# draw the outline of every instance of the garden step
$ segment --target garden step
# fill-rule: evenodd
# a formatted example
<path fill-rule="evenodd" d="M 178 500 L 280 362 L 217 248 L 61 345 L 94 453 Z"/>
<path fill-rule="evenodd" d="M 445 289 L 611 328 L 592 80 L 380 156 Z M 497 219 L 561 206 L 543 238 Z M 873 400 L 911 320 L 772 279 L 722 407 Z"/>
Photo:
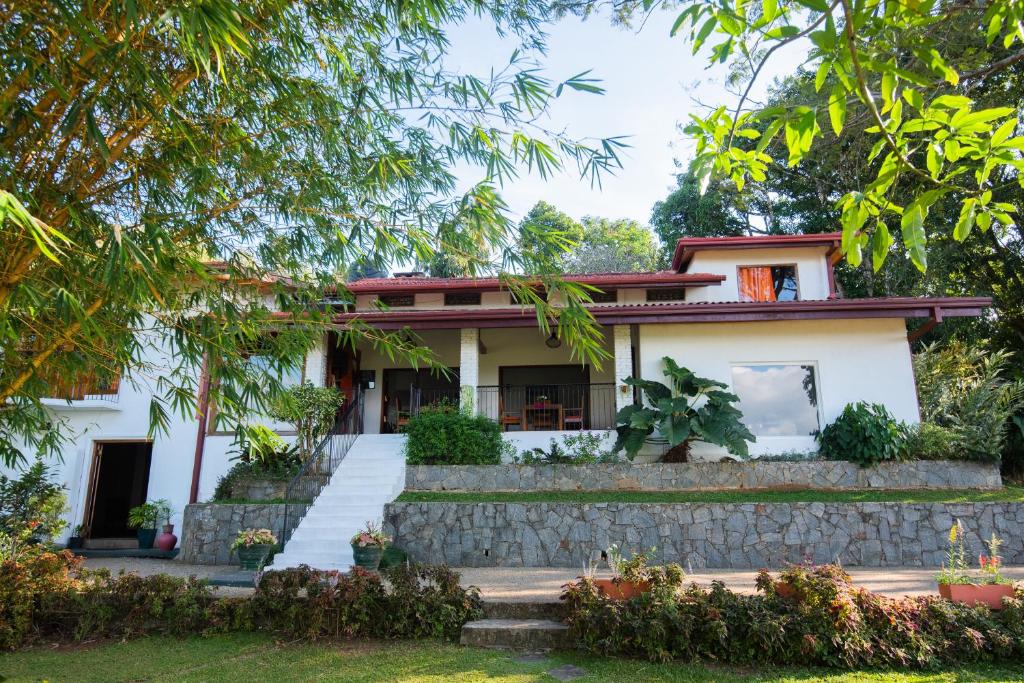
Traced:
<path fill-rule="evenodd" d="M 563 604 L 557 601 L 539 601 L 535 602 L 492 600 L 485 599 L 483 603 L 484 614 L 489 619 L 530 619 L 561 620 L 564 611 Z"/>
<path fill-rule="evenodd" d="M 531 650 L 531 651 L 569 648 L 568 626 L 557 621 L 545 619 L 514 619 L 494 618 L 468 622 L 463 626 L 460 641 L 462 645 L 499 649 Z"/>

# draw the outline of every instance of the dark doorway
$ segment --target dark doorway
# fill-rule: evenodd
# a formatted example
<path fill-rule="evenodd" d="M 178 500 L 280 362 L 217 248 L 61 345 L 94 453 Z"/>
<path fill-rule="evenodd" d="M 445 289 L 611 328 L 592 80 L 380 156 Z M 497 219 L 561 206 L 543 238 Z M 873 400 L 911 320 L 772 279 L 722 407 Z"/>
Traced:
<path fill-rule="evenodd" d="M 444 402 L 457 406 L 459 402 L 459 368 L 449 368 L 447 374 L 432 369 L 383 369 L 382 416 L 381 433 L 390 433 L 399 431 L 420 408 Z"/>
<path fill-rule="evenodd" d="M 128 513 L 131 508 L 146 503 L 152 454 L 152 442 L 96 442 L 92 474 L 90 503 L 86 521 L 90 539 L 115 538 L 133 538 L 137 533 L 128 527 Z"/>

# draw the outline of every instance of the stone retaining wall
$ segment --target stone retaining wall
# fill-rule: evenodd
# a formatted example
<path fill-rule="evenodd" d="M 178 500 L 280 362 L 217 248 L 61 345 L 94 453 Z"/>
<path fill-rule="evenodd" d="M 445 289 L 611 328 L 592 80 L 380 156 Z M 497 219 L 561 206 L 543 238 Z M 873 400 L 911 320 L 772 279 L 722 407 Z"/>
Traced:
<path fill-rule="evenodd" d="M 1005 541 L 1002 554 L 1006 563 L 1024 563 L 1024 503 L 917 503 L 659 504 L 602 503 L 586 504 L 546 503 L 391 503 L 385 507 L 385 531 L 413 560 L 462 566 L 548 566 L 581 568 L 613 543 L 631 552 L 656 547 L 656 562 L 677 562 L 689 569 L 712 568 L 755 569 L 800 562 L 808 557 L 818 563 L 838 561 L 848 566 L 939 566 L 944 559 L 949 529 L 956 517 L 968 528 L 969 558 L 982 551 L 981 539 L 995 533 Z"/>
<path fill-rule="evenodd" d="M 286 508 L 289 508 L 288 525 L 293 530 L 305 509 L 304 505 L 264 504 L 228 504 L 207 503 L 187 505 L 184 510 L 180 560 L 189 564 L 232 564 L 237 562 L 237 556 L 233 555 L 230 548 L 240 530 L 248 528 L 270 528 L 279 540 L 283 536 Z"/>
<path fill-rule="evenodd" d="M 406 491 L 413 491 L 633 490 L 664 491 L 743 489 L 793 489 L 800 488 L 841 489 L 1002 488 L 998 465 L 943 461 L 919 461 L 884 463 L 868 468 L 841 461 L 763 462 L 754 460 L 745 462 L 714 462 L 673 464 L 659 463 L 642 465 L 633 463 L 576 465 L 408 466 L 406 470 Z"/>

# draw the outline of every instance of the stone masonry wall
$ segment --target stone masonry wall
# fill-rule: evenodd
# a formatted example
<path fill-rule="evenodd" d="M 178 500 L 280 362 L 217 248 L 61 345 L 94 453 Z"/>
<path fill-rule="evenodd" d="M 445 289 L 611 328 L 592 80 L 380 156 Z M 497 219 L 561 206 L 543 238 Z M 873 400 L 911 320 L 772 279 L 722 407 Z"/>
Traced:
<path fill-rule="evenodd" d="M 306 506 L 300 505 L 268 504 L 227 504 L 205 503 L 185 506 L 183 522 L 180 559 L 187 564 L 231 564 L 237 562 L 237 556 L 232 554 L 230 548 L 240 530 L 248 528 L 270 528 L 277 538 L 281 539 L 284 531 L 285 511 L 289 509 L 288 524 L 293 530 Z"/>
<path fill-rule="evenodd" d="M 548 566 L 581 568 L 613 543 L 630 552 L 656 547 L 655 562 L 678 562 L 686 569 L 716 568 L 755 569 L 800 562 L 808 557 L 818 563 L 838 561 L 847 566 L 939 566 L 944 558 L 949 528 L 957 517 L 968 529 L 969 557 L 982 551 L 981 539 L 994 533 L 1006 541 L 1002 555 L 1009 564 L 1024 563 L 1024 504 L 1006 503 L 925 504 L 883 503 L 700 504 L 558 503 L 489 503 L 471 504 L 433 503 L 391 503 L 385 507 L 385 531 L 413 560 L 457 566 Z"/>
<path fill-rule="evenodd" d="M 630 490 L 664 491 L 671 490 L 784 489 L 808 488 L 837 489 L 1002 488 L 998 465 L 943 461 L 919 461 L 883 463 L 871 468 L 861 468 L 852 463 L 839 461 L 779 462 L 754 462 L 714 462 L 673 464 L 659 463 L 643 465 L 630 463 L 581 465 L 409 466 L 406 470 L 406 491 L 413 491 Z"/>

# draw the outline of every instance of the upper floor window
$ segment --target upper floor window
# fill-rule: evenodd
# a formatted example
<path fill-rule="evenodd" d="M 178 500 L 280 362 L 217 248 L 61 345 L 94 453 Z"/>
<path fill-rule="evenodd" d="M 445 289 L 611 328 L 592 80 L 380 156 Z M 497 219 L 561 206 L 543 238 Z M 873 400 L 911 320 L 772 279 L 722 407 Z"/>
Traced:
<path fill-rule="evenodd" d="M 444 293 L 444 306 L 450 306 L 481 305 L 481 294 L 478 292 L 456 293 Z"/>
<path fill-rule="evenodd" d="M 378 302 L 383 305 L 389 307 L 409 307 L 414 306 L 415 300 L 415 296 L 411 294 L 391 294 L 389 295 L 380 295 L 378 298 Z"/>
<path fill-rule="evenodd" d="M 673 287 L 675 288 L 653 289 L 646 290 L 646 301 L 651 302 L 680 301 L 685 300 L 685 288 L 681 287 Z"/>
<path fill-rule="evenodd" d="M 798 285 L 795 265 L 775 265 L 773 266 L 744 266 L 738 268 L 738 286 L 741 301 L 761 302 L 780 301 L 793 301 L 798 300 Z"/>
<path fill-rule="evenodd" d="M 594 303 L 617 303 L 618 299 L 618 295 L 616 290 L 607 290 L 605 291 L 593 291 L 589 293 L 591 298 Z"/>

